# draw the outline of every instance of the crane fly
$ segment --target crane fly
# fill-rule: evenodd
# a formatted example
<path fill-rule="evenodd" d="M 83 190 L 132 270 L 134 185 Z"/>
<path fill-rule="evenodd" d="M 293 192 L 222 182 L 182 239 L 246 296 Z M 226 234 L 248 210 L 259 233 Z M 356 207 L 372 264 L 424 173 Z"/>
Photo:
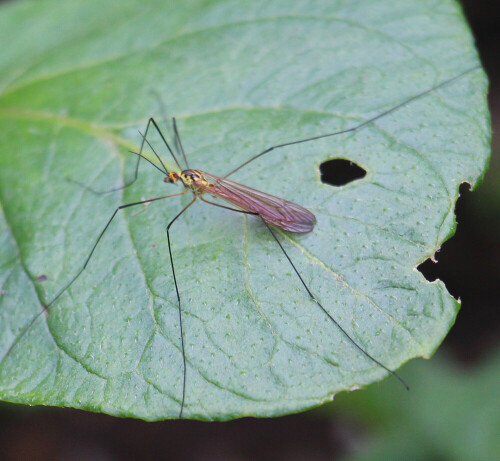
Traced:
<path fill-rule="evenodd" d="M 313 231 L 316 220 L 315 215 L 302 206 L 227 179 L 231 175 L 255 160 L 277 149 L 355 131 L 442 87 L 481 67 L 475 66 L 459 74 L 440 83 L 425 91 L 415 95 L 396 105 L 352 127 L 343 130 L 275 145 L 266 149 L 248 160 L 222 177 L 196 169 L 190 168 L 181 140 L 175 117 L 171 119 L 176 142 L 185 164 L 183 168 L 169 143 L 154 118 L 149 119 L 144 134 L 140 133 L 142 138 L 139 152 L 131 152 L 138 157 L 133 179 L 120 187 L 103 192 L 99 192 L 79 183 L 84 188 L 96 194 L 104 194 L 128 187 L 137 180 L 140 160 L 143 159 L 163 174 L 164 182 L 173 184 L 179 182 L 185 187 L 182 192 L 125 204 L 117 207 L 98 236 L 81 268 L 55 296 L 22 330 L 8 349 L 7 355 L 40 316 L 49 309 L 70 287 L 78 278 L 86 268 L 103 236 L 118 212 L 123 209 L 186 194 L 192 192 L 192 200 L 173 217 L 166 228 L 168 247 L 173 279 L 177 298 L 183 368 L 182 391 L 180 402 L 179 418 L 182 418 L 185 404 L 187 372 L 182 317 L 182 306 L 175 269 L 170 236 L 170 228 L 183 213 L 187 211 L 198 198 L 205 203 L 236 212 L 254 216 L 263 223 L 287 260 L 307 294 L 327 317 L 364 356 L 395 377 L 408 389 L 408 385 L 397 373 L 386 366 L 365 350 L 323 306 L 309 288 L 275 232 L 273 228 L 295 233 L 305 233 Z M 147 137 L 151 126 L 155 129 L 178 167 L 180 171 L 169 171 Z M 145 143 L 149 146 L 159 164 L 143 154 Z M 207 199 L 207 195 L 216 199 L 222 199 L 231 206 L 219 204 Z"/>
<path fill-rule="evenodd" d="M 202 195 L 206 193 L 216 198 L 221 198 L 235 206 L 239 207 L 242 211 L 259 216 L 267 223 L 287 231 L 298 233 L 305 233 L 313 230 L 316 219 L 312 213 L 301 206 L 283 199 L 270 195 L 241 184 L 198 170 L 187 169 L 179 173 L 170 173 L 164 181 L 174 183 L 180 179 L 185 187 L 193 192 L 194 196 L 206 201 Z"/>

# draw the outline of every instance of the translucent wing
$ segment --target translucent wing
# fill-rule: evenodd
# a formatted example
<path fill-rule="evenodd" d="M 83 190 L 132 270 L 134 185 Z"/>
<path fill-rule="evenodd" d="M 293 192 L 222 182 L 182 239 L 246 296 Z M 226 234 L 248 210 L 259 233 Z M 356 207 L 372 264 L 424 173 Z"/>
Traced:
<path fill-rule="evenodd" d="M 200 182 L 195 185 L 202 190 L 214 196 L 219 197 L 243 210 L 259 214 L 265 221 L 275 226 L 288 231 L 300 233 L 308 232 L 312 230 L 316 221 L 315 215 L 301 206 L 280 198 L 259 191 L 238 183 L 203 172 L 201 172 L 208 181 L 212 182 L 215 186 L 203 185 Z"/>

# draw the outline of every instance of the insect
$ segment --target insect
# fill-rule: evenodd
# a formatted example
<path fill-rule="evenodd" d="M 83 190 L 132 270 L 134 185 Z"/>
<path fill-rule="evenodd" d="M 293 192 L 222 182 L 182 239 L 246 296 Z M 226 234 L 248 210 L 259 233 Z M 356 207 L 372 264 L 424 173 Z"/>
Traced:
<path fill-rule="evenodd" d="M 162 174 L 164 182 L 170 184 L 181 183 L 185 189 L 181 192 L 124 204 L 116 208 L 97 237 L 80 270 L 66 283 L 49 303 L 25 326 L 9 348 L 7 354 L 13 349 L 20 339 L 43 313 L 48 311 L 73 284 L 87 267 L 91 260 L 99 243 L 120 210 L 191 193 L 192 200 L 172 218 L 166 227 L 169 256 L 173 281 L 177 298 L 178 317 L 180 329 L 179 337 L 183 363 L 182 378 L 182 394 L 179 399 L 179 417 L 182 418 L 185 404 L 188 373 L 185 346 L 185 333 L 183 327 L 183 309 L 175 267 L 170 235 L 171 227 L 198 199 L 210 205 L 219 207 L 233 212 L 253 216 L 263 224 L 278 246 L 288 262 L 304 291 L 336 328 L 340 330 L 350 343 L 372 362 L 394 376 L 407 388 L 407 384 L 400 376 L 363 348 L 329 312 L 311 290 L 275 232 L 274 227 L 288 232 L 301 233 L 313 232 L 315 223 L 315 215 L 300 205 L 265 193 L 230 180 L 229 177 L 255 160 L 275 150 L 320 139 L 356 131 L 419 98 L 449 84 L 462 76 L 479 68 L 475 66 L 424 91 L 363 122 L 343 130 L 275 145 L 268 148 L 248 160 L 222 177 L 196 169 L 191 168 L 184 150 L 175 117 L 172 121 L 174 135 L 185 165 L 182 165 L 154 118 L 150 118 L 143 134 L 139 152 L 131 152 L 138 157 L 133 180 L 120 188 L 128 187 L 137 179 L 140 160 L 145 160 Z M 149 129 L 156 130 L 180 171 L 170 171 L 165 165 L 162 159 L 148 139 Z M 143 154 L 146 143 L 154 154 L 156 161 L 150 159 Z M 213 202 L 214 198 L 223 199 L 228 205 Z"/>

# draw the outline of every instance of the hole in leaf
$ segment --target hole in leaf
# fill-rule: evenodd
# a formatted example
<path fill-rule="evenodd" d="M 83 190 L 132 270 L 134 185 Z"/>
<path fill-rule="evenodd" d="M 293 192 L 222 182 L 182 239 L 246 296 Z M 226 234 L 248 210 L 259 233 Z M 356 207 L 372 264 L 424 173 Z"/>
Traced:
<path fill-rule="evenodd" d="M 462 237 L 464 223 L 460 226 L 457 226 L 457 234 L 445 242 L 441 248 L 431 257 L 422 262 L 417 268 L 428 281 L 432 282 L 438 279 L 444 282 L 449 292 L 456 298 L 461 296 L 463 282 L 458 275 L 458 270 L 456 256 L 460 254 L 460 246 L 464 243 L 459 241 Z M 459 192 L 459 198 L 457 202 L 455 210 L 456 218 L 458 222 L 462 221 L 461 216 L 463 212 L 463 203 L 462 196 L 470 191 L 470 186 L 464 182 L 460 187 Z"/>
<path fill-rule="evenodd" d="M 459 298 L 461 294 L 461 282 L 458 278 L 456 268 L 452 268 L 457 262 L 453 260 L 454 256 L 450 253 L 460 254 L 460 248 L 456 248 L 457 239 L 461 238 L 461 232 L 457 234 L 453 235 L 451 239 L 446 241 L 441 248 L 437 250 L 435 254 L 416 267 L 429 282 L 433 282 L 438 279 L 444 282 L 448 290 L 455 298 Z M 455 210 L 456 220 L 460 223 L 462 214 L 463 202 L 461 196 L 470 191 L 470 187 L 467 183 L 462 183 L 459 190 L 459 198 L 456 204 Z M 457 227 L 457 231 L 461 231 L 463 226 Z"/>
<path fill-rule="evenodd" d="M 343 186 L 355 180 L 363 178 L 366 174 L 366 171 L 355 163 L 349 160 L 343 159 L 334 159 L 324 162 L 320 165 L 321 181 L 326 184 L 334 186 Z"/>
<path fill-rule="evenodd" d="M 439 252 L 436 252 L 433 258 L 429 258 L 427 259 L 417 267 L 417 270 L 420 271 L 427 281 L 432 282 L 438 279 L 442 280 L 442 276 L 440 276 L 440 269 L 442 268 L 437 266 L 439 257 Z"/>
<path fill-rule="evenodd" d="M 492 217 L 492 211 L 496 205 L 495 196 L 484 187 L 471 194 L 469 184 L 464 183 L 460 187 L 460 197 L 456 205 L 455 213 L 458 224 L 456 234 L 442 245 L 441 250 L 434 255 L 439 263 L 434 263 L 429 259 L 420 264 L 417 268 L 429 282 L 440 278 L 445 284 L 446 288 L 454 297 L 462 299 L 462 306 L 456 321 L 446 340 L 447 344 L 462 361 L 470 363 L 483 357 L 497 342 L 500 317 L 500 312 L 497 308 L 498 302 L 498 260 L 500 260 L 500 248 L 497 243 L 500 227 L 500 219 Z"/>

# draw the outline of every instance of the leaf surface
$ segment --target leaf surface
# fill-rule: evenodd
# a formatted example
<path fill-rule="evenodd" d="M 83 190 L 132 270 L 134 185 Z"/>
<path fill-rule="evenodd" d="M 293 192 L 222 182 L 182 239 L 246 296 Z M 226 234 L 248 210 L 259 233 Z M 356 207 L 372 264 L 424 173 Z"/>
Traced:
<path fill-rule="evenodd" d="M 127 209 L 117 214 L 82 276 L 22 337 L 23 329 L 80 269 L 98 235 L 118 205 L 180 191 L 164 183 L 158 171 L 143 163 L 137 183 L 122 191 L 98 197 L 65 178 L 71 178 L 99 191 L 118 187 L 132 177 L 136 159 L 126 151 L 138 149 L 148 117 L 163 118 L 157 95 L 177 119 L 190 166 L 221 176 L 271 145 L 350 128 L 478 64 L 476 51 L 458 6 L 453 1 L 401 2 L 288 2 L 284 1 L 191 1 L 182 3 L 125 1 L 22 2 L 4 6 L 0 20 L 0 42 L 9 44 L 0 57 L 0 396 L 8 401 L 73 407 L 152 420 L 178 416 L 183 384 L 179 316 L 164 228 L 191 198 L 187 195 Z M 428 283 L 415 267 L 438 250 L 455 229 L 454 207 L 462 181 L 475 185 L 483 176 L 490 150 L 485 73 L 478 69 L 356 131 L 273 151 L 239 171 L 231 179 L 306 207 L 317 216 L 315 231 L 304 234 L 277 233 L 308 286 L 331 314 L 365 350 L 393 370 L 413 357 L 430 357 L 452 325 L 459 307 L 441 282 Z M 388 374 L 358 351 L 309 298 L 267 229 L 258 220 L 199 202 L 172 225 L 172 248 L 181 299 L 187 366 L 185 417 L 223 420 L 248 415 L 271 416 L 298 411 L 325 402 L 337 392 L 381 380 Z M 366 170 L 366 177 L 336 188 L 321 182 L 319 164 L 331 159 L 348 159 Z M 150 138 L 170 170 L 176 166 L 157 135 Z"/>

